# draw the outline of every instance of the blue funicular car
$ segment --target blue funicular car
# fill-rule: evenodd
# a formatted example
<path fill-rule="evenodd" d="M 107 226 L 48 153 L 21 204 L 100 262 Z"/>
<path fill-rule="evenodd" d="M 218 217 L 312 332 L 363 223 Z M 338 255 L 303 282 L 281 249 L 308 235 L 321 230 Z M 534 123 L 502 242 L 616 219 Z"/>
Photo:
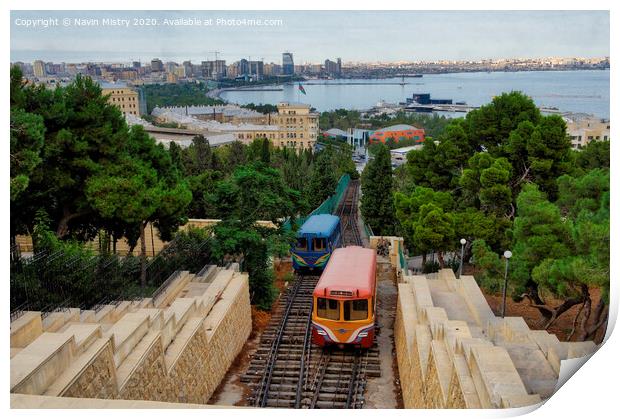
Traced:
<path fill-rule="evenodd" d="M 339 217 L 329 214 L 311 215 L 302 226 L 297 233 L 297 241 L 291 249 L 293 268 L 297 271 L 316 269 L 322 270 L 326 265 L 334 249 L 339 248 L 341 241 L 341 234 L 340 221 Z"/>

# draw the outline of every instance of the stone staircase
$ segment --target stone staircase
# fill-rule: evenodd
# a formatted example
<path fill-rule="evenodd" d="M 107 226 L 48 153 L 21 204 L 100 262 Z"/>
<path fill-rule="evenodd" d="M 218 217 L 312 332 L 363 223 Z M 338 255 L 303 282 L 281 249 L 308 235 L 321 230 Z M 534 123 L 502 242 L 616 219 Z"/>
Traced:
<path fill-rule="evenodd" d="M 250 333 L 251 319 L 247 274 L 239 272 L 235 265 L 230 269 L 207 266 L 197 274 L 179 272 L 156 297 L 101 306 L 94 310 L 81 310 L 72 308 L 42 316 L 40 312 L 27 312 L 11 323 L 11 393 L 53 396 L 156 400 L 180 402 L 206 403 Z M 188 379 L 189 375 L 202 378 L 199 383 L 196 379 Z M 223 353 L 222 348 L 227 348 L 228 353 Z"/>

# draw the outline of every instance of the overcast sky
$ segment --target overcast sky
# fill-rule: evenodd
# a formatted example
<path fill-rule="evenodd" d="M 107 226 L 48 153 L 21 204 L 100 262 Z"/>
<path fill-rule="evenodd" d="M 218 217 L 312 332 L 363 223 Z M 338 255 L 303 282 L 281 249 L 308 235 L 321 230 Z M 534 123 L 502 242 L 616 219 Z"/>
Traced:
<path fill-rule="evenodd" d="M 283 50 L 293 52 L 295 63 L 321 62 L 328 58 L 340 57 L 345 61 L 411 61 L 422 60 L 565 56 L 593 57 L 609 55 L 609 13 L 605 11 L 505 11 L 489 12 L 467 11 L 410 11 L 362 12 L 340 11 L 283 12 L 273 11 L 245 12 L 197 11 L 168 12 L 98 11 L 71 12 L 63 11 L 12 11 L 11 16 L 11 61 L 31 61 L 38 59 L 57 62 L 149 60 L 154 57 L 173 61 L 214 59 L 214 50 L 220 51 L 219 57 L 230 63 L 243 57 L 280 63 Z M 159 26 L 99 27 L 75 27 L 72 20 L 77 17 L 98 19 L 109 18 L 156 18 Z M 218 18 L 281 19 L 283 25 L 275 27 L 240 26 L 230 27 L 214 25 Z M 213 19 L 214 26 L 189 27 L 185 26 L 167 27 L 161 25 L 163 18 L 182 18 Z M 25 28 L 24 19 L 58 18 L 59 27 Z M 67 27 L 63 26 L 63 18 L 69 18 L 72 23 Z"/>

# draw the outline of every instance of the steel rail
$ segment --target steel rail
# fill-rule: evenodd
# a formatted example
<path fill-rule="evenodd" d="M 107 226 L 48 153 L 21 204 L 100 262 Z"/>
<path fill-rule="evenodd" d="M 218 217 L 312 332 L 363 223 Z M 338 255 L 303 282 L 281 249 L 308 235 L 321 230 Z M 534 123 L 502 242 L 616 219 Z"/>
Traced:
<path fill-rule="evenodd" d="M 257 395 L 255 399 L 255 406 L 265 407 L 268 399 L 269 392 L 269 388 L 273 374 L 273 371 L 277 357 L 278 348 L 282 339 L 283 333 L 294 301 L 302 281 L 299 277 L 292 290 L 287 297 L 287 304 L 284 313 L 277 331 L 275 339 L 273 340 L 263 377 L 257 390 Z"/>
<path fill-rule="evenodd" d="M 300 360 L 300 368 L 296 391 L 295 402 L 295 408 L 297 409 L 301 407 L 301 400 L 302 390 L 305 386 L 305 380 L 304 378 L 307 364 L 305 359 L 307 354 L 309 356 L 311 349 L 311 335 L 312 313 L 312 307 L 308 314 L 307 319 L 306 329 L 304 339 L 303 348 Z"/>

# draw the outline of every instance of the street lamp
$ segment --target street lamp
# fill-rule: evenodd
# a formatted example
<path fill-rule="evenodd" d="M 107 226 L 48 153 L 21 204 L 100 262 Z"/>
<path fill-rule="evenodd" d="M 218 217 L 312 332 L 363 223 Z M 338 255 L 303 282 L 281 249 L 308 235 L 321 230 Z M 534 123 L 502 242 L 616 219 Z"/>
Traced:
<path fill-rule="evenodd" d="M 507 277 L 509 261 L 512 255 L 511 251 L 507 250 L 504 252 L 505 262 L 505 272 L 504 279 L 503 294 L 502 299 L 503 297 L 501 316 L 503 319 L 505 316 L 506 303 L 507 281 Z"/>
<path fill-rule="evenodd" d="M 460 241 L 460 242 L 462 246 L 461 250 L 461 254 L 459 270 L 459 274 L 458 278 L 460 279 L 462 274 L 463 265 L 464 251 L 464 247 L 467 241 L 465 240 L 467 239 L 462 238 Z"/>

